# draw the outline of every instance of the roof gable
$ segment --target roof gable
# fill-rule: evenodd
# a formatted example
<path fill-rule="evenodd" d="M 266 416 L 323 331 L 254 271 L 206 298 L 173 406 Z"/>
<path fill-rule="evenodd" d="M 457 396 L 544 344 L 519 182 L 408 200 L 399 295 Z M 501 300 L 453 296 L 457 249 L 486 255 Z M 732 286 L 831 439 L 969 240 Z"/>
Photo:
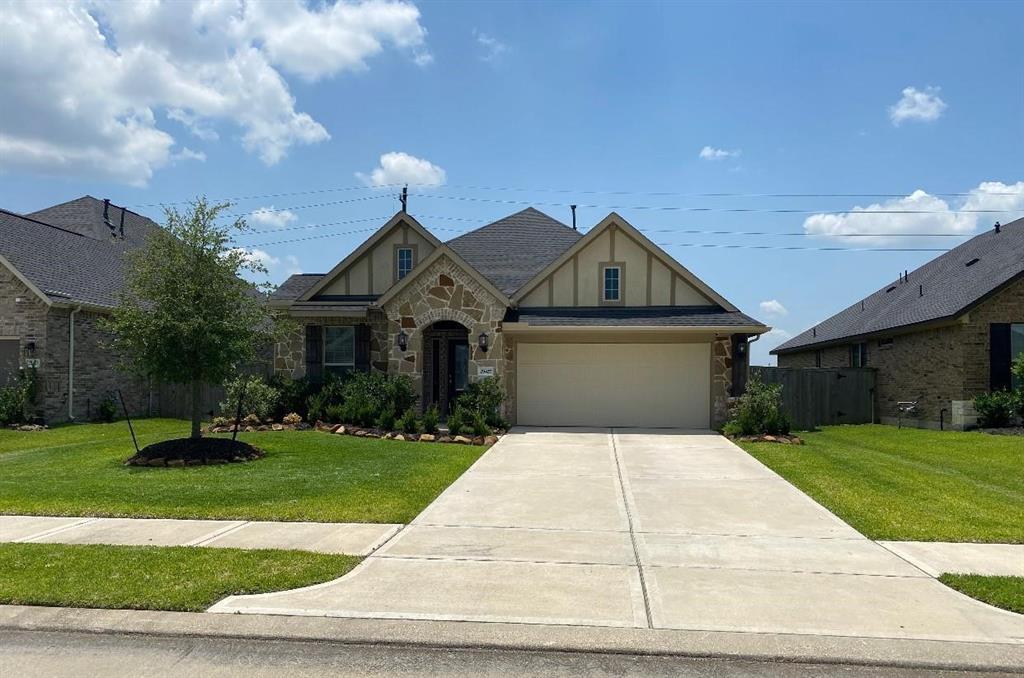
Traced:
<path fill-rule="evenodd" d="M 506 295 L 512 295 L 544 268 L 581 238 L 582 234 L 540 211 L 531 207 L 450 240 L 446 244 Z"/>
<path fill-rule="evenodd" d="M 443 257 L 447 257 L 457 266 L 463 270 L 489 293 L 499 300 L 507 305 L 509 301 L 508 295 L 497 288 L 485 277 L 467 262 L 456 252 L 445 244 L 441 244 L 406 277 L 399 281 L 383 294 L 376 302 L 378 306 L 383 306 L 397 295 L 404 288 L 418 278 L 420 273 L 427 270 L 431 264 Z"/>
<path fill-rule="evenodd" d="M 905 282 L 896 280 L 777 347 L 772 353 L 786 352 L 885 331 L 955 318 L 966 312 L 1012 281 L 1024 275 L 1024 219 L 1019 219 L 1001 227 L 1000 234 L 991 229 L 967 241 L 909 273 Z"/>
<path fill-rule="evenodd" d="M 620 230 L 639 246 L 644 249 L 656 260 L 695 291 L 700 296 L 706 298 L 709 304 L 715 304 L 730 312 L 736 312 L 737 308 L 706 284 L 615 212 L 612 212 L 547 266 L 543 268 L 513 296 L 513 301 L 517 303 L 524 299 L 550 276 L 552 276 L 575 256 L 582 252 L 612 229 Z"/>
<path fill-rule="evenodd" d="M 326 291 L 351 268 L 363 264 L 367 269 L 367 275 L 371 283 L 374 269 L 372 258 L 374 250 L 378 245 L 383 245 L 388 236 L 398 229 L 406 228 L 411 230 L 431 249 L 439 247 L 442 243 L 415 219 L 404 212 L 399 212 L 351 253 L 298 296 L 297 301 L 307 301 Z M 420 252 L 416 266 L 417 268 L 428 253 Z M 367 289 L 365 295 L 374 296 L 373 289 Z M 391 281 L 388 277 L 386 286 L 391 287 Z"/>

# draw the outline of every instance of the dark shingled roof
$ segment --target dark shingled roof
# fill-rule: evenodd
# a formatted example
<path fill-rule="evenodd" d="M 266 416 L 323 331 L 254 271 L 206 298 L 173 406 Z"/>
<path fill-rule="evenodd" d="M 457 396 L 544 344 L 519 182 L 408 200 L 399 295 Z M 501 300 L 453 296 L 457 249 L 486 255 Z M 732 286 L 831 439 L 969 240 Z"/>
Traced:
<path fill-rule="evenodd" d="M 150 219 L 122 207 L 110 204 L 107 213 L 114 230 L 104 221 L 104 201 L 90 196 L 82 197 L 25 215 L 38 220 L 91 238 L 110 242 L 113 234 L 120 235 L 121 217 L 124 213 L 124 240 L 131 247 L 143 246 L 148 236 L 161 227 Z"/>
<path fill-rule="evenodd" d="M 729 312 L 718 306 L 664 306 L 660 307 L 570 307 L 524 308 L 509 311 L 504 318 L 505 322 L 525 322 L 532 326 L 562 327 L 567 326 L 616 326 L 627 327 L 650 326 L 694 327 L 741 326 L 760 326 L 761 323 L 740 312 Z"/>
<path fill-rule="evenodd" d="M 510 296 L 555 260 L 578 240 L 583 234 L 531 207 L 458 237 L 445 243 L 497 288 Z"/>
<path fill-rule="evenodd" d="M 23 275 L 55 302 L 80 303 L 109 307 L 116 305 L 116 295 L 123 287 L 123 255 L 129 249 L 126 244 L 96 239 L 4 210 L 0 210 L 0 253 Z"/>
<path fill-rule="evenodd" d="M 1000 234 L 990 229 L 909 273 L 907 283 L 893 282 L 835 315 L 777 347 L 771 353 L 783 353 L 841 340 L 929 322 L 956 318 L 1013 280 L 1024 275 L 1024 219 L 1019 219 L 1001 227 Z"/>
<path fill-rule="evenodd" d="M 293 301 L 297 299 L 321 279 L 326 274 L 322 273 L 304 273 L 292 275 L 279 286 L 270 296 L 270 302 L 286 302 Z"/>

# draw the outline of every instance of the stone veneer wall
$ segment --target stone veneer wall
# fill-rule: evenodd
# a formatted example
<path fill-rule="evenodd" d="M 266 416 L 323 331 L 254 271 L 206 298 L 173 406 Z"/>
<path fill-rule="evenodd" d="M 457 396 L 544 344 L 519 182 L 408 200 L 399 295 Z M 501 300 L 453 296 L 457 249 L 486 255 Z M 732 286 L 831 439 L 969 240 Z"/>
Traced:
<path fill-rule="evenodd" d="M 387 351 L 385 349 L 388 338 L 387 331 L 387 318 L 381 310 L 369 310 L 366 318 L 344 317 L 319 317 L 298 319 L 297 326 L 274 345 L 273 373 L 298 378 L 305 376 L 306 371 L 305 358 L 305 326 L 310 325 L 333 326 L 351 326 L 367 324 L 371 327 L 371 341 L 370 360 L 372 368 L 382 371 L 387 371 L 388 367 Z"/>
<path fill-rule="evenodd" d="M 712 343 L 711 388 L 711 396 L 712 408 L 711 423 L 713 427 L 721 426 L 728 419 L 728 408 L 732 383 L 732 346 L 731 337 L 716 338 Z"/>
<path fill-rule="evenodd" d="M 389 372 L 407 374 L 413 381 L 422 403 L 423 385 L 422 373 L 424 365 L 423 331 L 437 321 L 456 321 L 469 329 L 470 343 L 469 377 L 471 381 L 478 380 L 480 367 L 492 367 L 496 377 L 502 379 L 507 391 L 512 394 L 506 375 L 510 372 L 511 353 L 506 353 L 501 326 L 506 308 L 504 301 L 498 299 L 447 257 L 443 256 L 423 271 L 417 273 L 415 279 L 385 305 L 384 311 L 387 317 L 387 339 L 385 345 Z M 488 352 L 484 352 L 478 347 L 477 338 L 483 331 L 490 336 Z M 397 336 L 403 329 L 408 335 L 407 351 L 403 352 L 397 346 Z M 510 412 L 507 402 L 505 416 Z"/>

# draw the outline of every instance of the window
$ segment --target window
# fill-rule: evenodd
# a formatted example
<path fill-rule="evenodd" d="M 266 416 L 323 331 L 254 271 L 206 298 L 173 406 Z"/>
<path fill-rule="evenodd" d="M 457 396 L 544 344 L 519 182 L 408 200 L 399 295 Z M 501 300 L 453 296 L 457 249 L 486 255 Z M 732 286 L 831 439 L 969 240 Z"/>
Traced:
<path fill-rule="evenodd" d="M 1024 323 L 1011 324 L 1010 331 L 1010 352 L 1011 366 L 1014 361 L 1024 357 Z M 1013 389 L 1024 387 L 1020 380 L 1011 372 L 1011 386 Z"/>
<path fill-rule="evenodd" d="M 815 351 L 815 368 L 822 368 L 822 352 L 820 349 Z"/>
<path fill-rule="evenodd" d="M 397 278 L 399 280 L 403 279 L 412 269 L 414 265 L 414 252 L 412 248 L 401 247 L 397 249 L 396 254 Z"/>
<path fill-rule="evenodd" d="M 349 326 L 324 326 L 324 365 L 325 373 L 330 373 L 339 376 L 346 374 L 354 369 L 355 363 L 355 353 L 354 349 L 355 337 L 354 327 Z"/>
<path fill-rule="evenodd" d="M 851 367 L 867 367 L 867 343 L 859 343 L 851 345 L 850 350 L 850 363 Z"/>
<path fill-rule="evenodd" d="M 617 266 L 606 266 L 603 270 L 603 301 L 608 302 L 619 302 L 621 299 L 621 267 Z"/>

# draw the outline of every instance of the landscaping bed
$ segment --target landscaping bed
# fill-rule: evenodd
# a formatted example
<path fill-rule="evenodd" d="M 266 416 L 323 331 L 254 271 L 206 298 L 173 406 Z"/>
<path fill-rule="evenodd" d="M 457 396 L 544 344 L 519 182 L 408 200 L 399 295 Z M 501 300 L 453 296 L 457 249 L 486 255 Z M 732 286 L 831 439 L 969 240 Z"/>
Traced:
<path fill-rule="evenodd" d="M 243 441 L 221 438 L 206 438 L 197 439 L 187 438 L 178 438 L 149 445 L 127 460 L 124 465 L 135 466 L 166 467 L 179 467 L 190 465 L 237 463 L 254 460 L 265 456 L 263 451 Z"/>
<path fill-rule="evenodd" d="M 495 430 L 490 435 L 454 435 L 440 431 L 433 433 L 413 433 L 394 430 L 384 430 L 376 428 L 341 424 L 330 424 L 321 422 L 311 425 L 305 422 L 293 423 L 279 423 L 267 421 L 255 425 L 251 422 L 238 425 L 238 431 L 245 432 L 290 431 L 315 429 L 322 432 L 342 435 L 400 441 L 448 443 L 492 446 L 505 431 L 501 429 Z M 209 433 L 234 433 L 235 423 L 222 423 L 218 425 L 211 425 L 204 430 Z"/>
<path fill-rule="evenodd" d="M 976 432 L 946 432 L 875 425 L 824 426 L 821 431 L 802 433 L 805 445 L 795 446 L 740 441 L 741 447 L 869 538 L 900 541 L 938 541 L 992 543 L 1024 543 L 1024 480 L 1021 443 L 1018 437 L 988 435 Z"/>
<path fill-rule="evenodd" d="M 292 589 L 332 580 L 348 572 L 360 561 L 360 557 L 279 550 L 206 549 L 198 547 L 171 547 L 0 543 L 0 604 L 34 605 L 95 608 L 202 611 L 229 595 L 253 594 Z"/>

